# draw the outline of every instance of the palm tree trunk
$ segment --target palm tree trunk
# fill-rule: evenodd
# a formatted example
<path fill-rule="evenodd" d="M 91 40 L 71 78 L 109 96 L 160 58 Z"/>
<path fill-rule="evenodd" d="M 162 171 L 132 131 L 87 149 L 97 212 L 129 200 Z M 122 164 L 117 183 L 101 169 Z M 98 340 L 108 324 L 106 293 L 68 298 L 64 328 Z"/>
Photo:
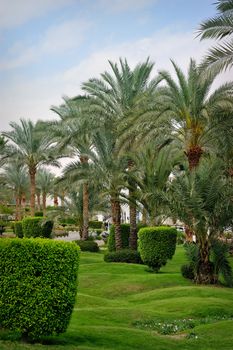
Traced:
<path fill-rule="evenodd" d="M 22 217 L 26 216 L 25 215 L 26 201 L 26 196 L 24 192 L 22 195 Z"/>
<path fill-rule="evenodd" d="M 83 240 L 87 240 L 88 238 L 89 220 L 89 200 L 88 185 L 89 184 L 85 183 L 83 185 L 83 231 L 82 238 Z"/>
<path fill-rule="evenodd" d="M 42 194 L 42 203 L 43 215 L 45 218 L 46 214 L 46 194 L 44 191 Z"/>
<path fill-rule="evenodd" d="M 134 192 L 133 190 L 129 190 L 129 198 L 131 198 L 131 201 L 129 206 L 130 212 L 130 230 L 129 241 L 129 245 L 130 249 L 137 250 L 137 230 L 136 213 L 137 215 L 136 208 L 136 202 L 134 199 Z"/>
<path fill-rule="evenodd" d="M 15 206 L 15 220 L 18 221 L 19 219 L 19 197 L 17 194 L 15 197 L 16 208 Z"/>
<path fill-rule="evenodd" d="M 36 168 L 37 167 L 33 166 L 29 168 L 30 184 L 30 206 L 31 216 L 34 216 L 35 214 L 35 202 L 36 184 Z"/>
<path fill-rule="evenodd" d="M 189 169 L 191 170 L 195 169 L 198 165 L 200 161 L 201 155 L 202 157 L 203 152 L 202 148 L 200 146 L 196 145 L 189 148 L 187 152 L 185 152 L 186 156 L 187 156 L 189 165 Z"/>
<path fill-rule="evenodd" d="M 20 195 L 19 198 L 19 220 L 22 220 L 22 214 L 23 216 L 22 209 L 22 195 Z"/>
<path fill-rule="evenodd" d="M 115 227 L 115 242 L 116 250 L 120 250 L 122 249 L 122 245 L 121 228 L 121 211 L 119 199 L 118 198 L 116 199 L 112 199 L 112 209 L 113 223 Z"/>
<path fill-rule="evenodd" d="M 211 284 L 216 282 L 215 275 L 214 277 L 214 272 L 213 263 L 210 262 L 210 248 L 207 240 L 203 241 L 205 242 L 200 242 L 200 261 L 198 265 L 197 274 L 195 278 L 195 281 L 200 284 Z"/>
<path fill-rule="evenodd" d="M 57 193 L 54 193 L 54 207 L 58 207 L 58 198 Z"/>
<path fill-rule="evenodd" d="M 61 194 L 61 206 L 64 207 L 64 201 L 65 195 L 65 191 L 63 190 Z"/>
<path fill-rule="evenodd" d="M 89 223 L 89 197 L 88 184 L 86 181 L 83 185 L 83 227 L 82 238 L 83 240 L 87 240 L 88 239 Z M 88 164 L 88 157 L 86 156 L 80 156 L 80 163 L 85 166 L 89 165 Z"/>
<path fill-rule="evenodd" d="M 37 207 L 38 211 L 41 211 L 41 197 L 39 192 L 38 191 L 36 195 L 37 199 Z"/>
<path fill-rule="evenodd" d="M 142 223 L 143 225 L 147 225 L 147 212 L 145 208 L 146 207 L 143 207 L 142 214 Z"/>
<path fill-rule="evenodd" d="M 136 205 L 135 194 L 136 186 L 133 180 L 131 179 L 129 179 L 129 200 L 130 222 L 130 228 L 129 243 L 129 247 L 134 250 L 137 250 L 137 231 L 136 212 Z M 134 162 L 132 160 L 128 160 L 128 169 L 129 173 L 131 172 L 134 166 Z"/>

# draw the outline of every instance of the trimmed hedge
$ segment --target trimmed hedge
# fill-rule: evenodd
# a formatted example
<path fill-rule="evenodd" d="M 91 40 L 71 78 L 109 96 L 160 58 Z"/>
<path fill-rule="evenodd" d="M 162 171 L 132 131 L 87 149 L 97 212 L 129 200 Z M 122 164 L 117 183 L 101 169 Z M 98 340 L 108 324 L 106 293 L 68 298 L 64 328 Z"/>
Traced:
<path fill-rule="evenodd" d="M 0 323 L 1 327 L 12 330 L 21 332 L 23 336 L 33 339 L 38 339 L 44 336 L 65 332 L 67 328 L 75 302 L 77 287 L 77 277 L 79 262 L 79 248 L 74 243 L 41 239 L 17 239 L 7 239 L 0 241 Z"/>
<path fill-rule="evenodd" d="M 74 225 L 78 222 L 77 221 L 75 218 L 69 217 L 67 218 L 65 218 L 60 221 L 60 224 L 65 226 L 68 225 Z"/>
<path fill-rule="evenodd" d="M 124 249 L 122 250 L 111 252 L 107 252 L 104 256 L 104 261 L 107 262 L 117 262 L 130 263 L 141 264 L 143 263 L 141 258 L 139 252 L 134 250 L 128 249 Z"/>
<path fill-rule="evenodd" d="M 38 237 L 51 238 L 52 231 L 53 227 L 53 221 L 49 220 L 45 220 L 41 217 L 27 217 L 22 220 L 23 235 L 28 238 L 33 237 Z"/>
<path fill-rule="evenodd" d="M 122 248 L 122 249 L 126 249 L 129 248 L 129 241 L 130 229 L 130 225 L 128 224 L 122 224 L 120 225 L 121 229 Z M 108 247 L 108 251 L 111 252 L 116 251 L 115 242 L 115 226 L 113 225 L 111 225 L 110 229 L 110 233 L 108 239 L 108 244 L 107 242 Z"/>
<path fill-rule="evenodd" d="M 19 238 L 23 238 L 23 234 L 22 221 L 16 221 L 14 224 L 14 228 L 13 230 L 17 237 Z"/>
<path fill-rule="evenodd" d="M 97 243 L 95 241 L 91 240 L 84 240 L 86 241 L 80 240 L 76 240 L 78 241 L 75 241 L 78 246 L 79 244 L 79 246 L 81 250 L 82 251 L 97 252 L 99 251 L 99 247 Z"/>
<path fill-rule="evenodd" d="M 168 259 L 172 259 L 175 252 L 176 246 L 177 232 L 175 228 L 164 226 L 158 227 L 152 227 L 144 228 L 140 229 L 138 234 L 139 238 L 138 245 L 140 254 L 143 262 L 151 268 L 156 272 L 158 272 L 160 268 L 166 264 Z"/>
<path fill-rule="evenodd" d="M 89 221 L 89 228 L 96 229 L 101 229 L 103 225 L 103 222 L 101 221 L 97 221 L 97 220 L 95 221 Z"/>

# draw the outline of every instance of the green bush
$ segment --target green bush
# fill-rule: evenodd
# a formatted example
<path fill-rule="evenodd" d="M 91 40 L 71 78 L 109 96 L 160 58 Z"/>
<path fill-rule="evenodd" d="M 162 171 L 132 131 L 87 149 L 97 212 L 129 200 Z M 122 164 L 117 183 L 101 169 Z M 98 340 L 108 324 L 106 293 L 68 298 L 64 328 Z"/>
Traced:
<path fill-rule="evenodd" d="M 130 225 L 128 224 L 122 224 L 120 225 L 121 229 L 122 248 L 122 249 L 126 249 L 129 248 L 129 241 L 130 229 Z M 110 233 L 108 239 L 108 244 L 107 242 L 108 247 L 108 251 L 111 252 L 116 251 L 115 242 L 115 226 L 113 225 L 111 225 L 110 229 Z"/>
<path fill-rule="evenodd" d="M 104 256 L 104 261 L 109 262 L 117 262 L 132 263 L 141 264 L 143 263 L 140 256 L 139 252 L 134 250 L 128 249 L 124 249 L 122 250 L 111 252 L 107 252 Z"/>
<path fill-rule="evenodd" d="M 1 220 L 0 221 L 0 236 L 5 230 L 6 225 L 7 227 L 7 223 L 5 221 Z"/>
<path fill-rule="evenodd" d="M 75 241 L 79 246 L 81 250 L 82 251 L 97 252 L 99 251 L 99 247 L 97 243 L 91 240 L 81 241 L 83 240 L 79 240 Z"/>
<path fill-rule="evenodd" d="M 103 229 L 94 229 L 93 231 L 98 235 L 100 235 L 103 231 Z"/>
<path fill-rule="evenodd" d="M 186 265 L 182 265 L 181 268 L 181 273 L 183 277 L 188 279 L 193 280 L 195 276 L 194 274 L 194 270 L 192 265 L 190 264 L 184 264 Z"/>
<path fill-rule="evenodd" d="M 16 221 L 14 224 L 14 230 L 13 230 L 14 232 L 18 238 L 23 238 L 23 234 L 22 221 Z"/>
<path fill-rule="evenodd" d="M 103 222 L 101 221 L 97 221 L 97 220 L 95 221 L 89 221 L 89 228 L 96 229 L 101 229 L 103 225 Z"/>
<path fill-rule="evenodd" d="M 71 217 L 67 217 L 69 218 L 63 218 L 60 222 L 60 223 L 62 226 L 71 225 L 75 225 L 77 222 L 77 220 Z"/>
<path fill-rule="evenodd" d="M 43 211 L 38 211 L 36 212 L 35 213 L 35 217 L 43 217 Z"/>
<path fill-rule="evenodd" d="M 139 238 L 138 247 L 139 245 L 139 251 L 143 262 L 151 268 L 157 273 L 161 267 L 165 265 L 168 259 L 171 259 L 175 252 L 176 244 L 177 232 L 175 228 L 168 227 L 164 226 L 156 227 L 141 228 L 138 234 Z"/>
<path fill-rule="evenodd" d="M 42 219 L 44 218 L 38 217 L 27 217 L 22 220 L 22 224 L 23 232 L 24 237 L 29 237 L 27 238 L 34 237 L 38 237 L 51 238 L 52 231 L 53 225 L 53 221 L 47 220 Z"/>
<path fill-rule="evenodd" d="M 19 239 L 5 239 L 0 241 L 0 325 L 4 328 L 19 331 L 26 337 L 37 339 L 43 336 L 48 335 L 61 333 L 65 331 L 68 325 L 75 302 L 77 287 L 77 276 L 79 261 L 79 248 L 74 244 L 69 242 L 54 241 L 42 239 Z"/>

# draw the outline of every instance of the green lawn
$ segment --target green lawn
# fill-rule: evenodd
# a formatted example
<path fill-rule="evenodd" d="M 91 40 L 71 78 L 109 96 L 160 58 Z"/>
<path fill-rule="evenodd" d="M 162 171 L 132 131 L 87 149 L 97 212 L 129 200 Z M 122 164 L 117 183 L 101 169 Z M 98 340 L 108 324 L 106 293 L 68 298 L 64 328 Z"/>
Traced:
<path fill-rule="evenodd" d="M 145 271 L 145 266 L 129 264 L 122 264 L 104 263 L 102 253 L 81 253 L 81 261 L 78 296 L 70 325 L 66 333 L 57 337 L 51 337 L 46 339 L 43 344 L 26 344 L 12 339 L 17 338 L 17 334 L 1 334 L 0 349 L 14 350 L 27 349 L 43 349 L 86 350 L 90 349 L 113 350 L 171 350 L 176 349 L 189 350 L 212 350 L 216 349 L 233 350 L 233 320 L 229 319 L 233 317 L 233 289 L 219 287 L 197 286 L 186 280 L 180 275 L 180 267 L 184 262 L 184 252 L 182 247 L 178 247 L 174 259 L 157 275 Z M 146 322 L 150 322 L 166 324 L 175 320 L 182 320 L 188 318 L 197 320 L 198 325 L 191 329 L 184 330 L 175 334 L 167 335 L 159 334 L 157 329 L 149 329 L 142 326 Z M 134 323 L 138 321 L 139 327 Z M 187 334 L 191 334 L 188 339 Z"/>

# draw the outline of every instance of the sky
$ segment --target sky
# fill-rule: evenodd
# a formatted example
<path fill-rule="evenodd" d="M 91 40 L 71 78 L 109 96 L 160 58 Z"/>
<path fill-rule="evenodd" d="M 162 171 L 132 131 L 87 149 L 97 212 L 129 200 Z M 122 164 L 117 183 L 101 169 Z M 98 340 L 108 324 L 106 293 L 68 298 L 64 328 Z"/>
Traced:
<path fill-rule="evenodd" d="M 200 42 L 196 35 L 200 22 L 214 15 L 216 10 L 213 0 L 41 0 L 0 0 L 0 104 L 1 108 L 0 121 L 0 130 L 10 130 L 9 121 L 19 122 L 20 118 L 30 119 L 34 121 L 41 119 L 55 119 L 55 114 L 50 109 L 52 105 L 59 106 L 62 102 L 62 97 L 67 96 L 72 97 L 81 93 L 81 84 L 90 78 L 99 76 L 102 71 L 109 70 L 108 60 L 116 62 L 121 58 L 126 58 L 133 68 L 137 63 L 145 61 L 148 56 L 155 64 L 153 75 L 160 69 L 172 70 L 170 59 L 174 59 L 183 69 L 187 68 L 190 57 L 194 58 L 199 62 L 211 44 L 209 41 Z M 219 81 L 231 79 L 229 72 L 221 77 Z"/>

